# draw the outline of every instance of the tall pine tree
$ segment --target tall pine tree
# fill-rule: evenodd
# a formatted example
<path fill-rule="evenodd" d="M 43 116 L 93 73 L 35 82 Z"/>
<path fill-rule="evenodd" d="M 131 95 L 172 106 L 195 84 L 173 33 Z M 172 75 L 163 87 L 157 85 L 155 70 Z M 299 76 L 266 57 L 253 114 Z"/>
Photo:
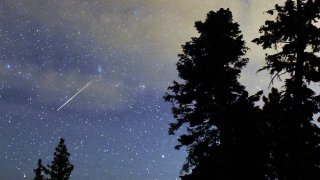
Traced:
<path fill-rule="evenodd" d="M 71 173 L 73 170 L 74 166 L 70 163 L 69 158 L 70 154 L 67 149 L 66 145 L 64 143 L 65 141 L 62 137 L 57 147 L 54 149 L 56 150 L 54 154 L 54 160 L 52 161 L 52 165 L 48 165 L 48 166 L 50 169 L 50 174 L 51 180 L 68 180 L 70 177 Z"/>
<path fill-rule="evenodd" d="M 172 110 L 176 123 L 170 123 L 169 134 L 173 134 L 182 126 L 187 126 L 187 133 L 180 136 L 179 143 L 175 148 L 179 149 L 183 146 L 187 147 L 188 156 L 183 168 L 183 179 L 263 179 L 263 164 L 264 154 L 261 141 L 258 130 L 259 109 L 253 105 L 259 98 L 259 94 L 249 97 L 243 86 L 238 81 L 241 70 L 246 64 L 249 59 L 243 58 L 247 50 L 238 24 L 233 21 L 232 12 L 228 9 L 221 9 L 216 12 L 211 11 L 207 14 L 207 18 L 205 22 L 196 22 L 195 26 L 201 36 L 193 38 L 183 46 L 183 53 L 179 55 L 179 60 L 177 64 L 177 68 L 181 82 L 174 81 L 172 86 L 168 88 L 169 92 L 164 97 L 166 101 L 173 104 Z"/>
<path fill-rule="evenodd" d="M 266 65 L 261 69 L 268 69 L 274 78 L 279 77 L 283 74 L 286 74 L 285 87 L 284 91 L 280 93 L 273 92 L 273 95 L 277 94 L 280 95 L 278 104 L 281 111 L 271 107 L 275 103 L 271 103 L 265 105 L 264 111 L 268 121 L 272 121 L 269 125 L 270 132 L 272 132 L 269 144 L 271 166 L 273 170 L 272 175 L 279 179 L 320 179 L 320 133 L 319 128 L 312 123 L 314 114 L 319 113 L 319 97 L 309 88 L 307 82 L 320 82 L 320 59 L 317 54 L 320 50 L 320 30 L 315 23 L 319 20 L 320 14 L 320 1 L 316 0 L 287 0 L 283 6 L 276 4 L 274 9 L 266 12 L 272 15 L 276 14 L 276 20 L 267 20 L 260 30 L 261 36 L 252 41 L 262 45 L 264 49 L 276 49 L 275 54 L 266 54 Z M 278 114 L 277 121 L 270 116 L 275 110 Z M 266 102 L 271 101 L 272 94 L 269 99 L 265 98 Z"/>

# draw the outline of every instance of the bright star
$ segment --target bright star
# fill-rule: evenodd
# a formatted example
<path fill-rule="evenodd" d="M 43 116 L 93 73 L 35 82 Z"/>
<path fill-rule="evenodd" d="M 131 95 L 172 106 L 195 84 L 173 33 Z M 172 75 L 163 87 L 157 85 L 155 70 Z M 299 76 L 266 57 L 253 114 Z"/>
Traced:
<path fill-rule="evenodd" d="M 102 72 L 102 68 L 99 64 L 98 68 L 98 72 L 101 73 Z"/>

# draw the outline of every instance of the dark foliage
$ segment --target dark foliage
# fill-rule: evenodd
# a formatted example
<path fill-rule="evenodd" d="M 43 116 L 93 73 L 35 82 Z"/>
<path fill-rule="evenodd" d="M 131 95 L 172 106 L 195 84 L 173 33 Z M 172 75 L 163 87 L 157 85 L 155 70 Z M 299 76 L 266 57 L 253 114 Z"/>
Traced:
<path fill-rule="evenodd" d="M 268 98 L 264 97 L 265 104 L 263 108 L 263 114 L 266 121 L 264 128 L 265 132 L 265 140 L 269 154 L 269 156 L 266 162 L 268 167 L 267 176 L 270 179 L 319 179 L 319 146 L 318 148 L 319 140 L 319 128 L 314 125 L 310 122 L 312 120 L 312 116 L 308 116 L 308 114 L 312 114 L 317 108 L 312 101 L 307 101 L 303 107 L 303 114 L 297 114 L 298 110 L 294 108 L 292 98 L 287 98 L 284 90 L 281 94 L 277 89 L 273 88 Z M 300 121 L 304 121 L 298 125 L 294 123 Z M 305 90 L 308 91 L 307 87 Z"/>
<path fill-rule="evenodd" d="M 38 161 L 37 168 L 35 169 L 34 170 L 35 175 L 34 180 L 45 180 L 44 173 L 43 175 L 44 171 L 43 173 L 44 169 L 44 165 L 43 167 L 42 162 L 40 158 Z"/>
<path fill-rule="evenodd" d="M 70 163 L 69 159 L 70 153 L 69 154 L 66 145 L 64 144 L 64 140 L 65 139 L 61 138 L 59 143 L 55 150 L 56 150 L 54 154 L 54 160 L 52 161 L 52 165 L 48 165 L 49 169 L 50 167 L 50 172 L 51 180 L 68 180 L 70 177 L 71 173 L 73 170 L 74 166 Z"/>
<path fill-rule="evenodd" d="M 169 134 L 174 134 L 182 125 L 187 126 L 187 133 L 180 136 L 179 143 L 175 148 L 179 149 L 183 146 L 187 147 L 188 156 L 183 168 L 183 172 L 182 179 L 263 179 L 263 163 L 265 156 L 259 130 L 260 111 L 254 104 L 259 98 L 262 92 L 250 97 L 238 80 L 241 70 L 246 64 L 249 59 L 243 58 L 247 50 L 238 24 L 233 22 L 232 13 L 227 9 L 221 9 L 216 12 L 209 12 L 205 22 L 196 22 L 195 26 L 201 36 L 195 37 L 183 46 L 183 54 L 179 55 L 179 60 L 177 64 L 177 69 L 182 82 L 178 82 L 174 81 L 172 86 L 168 88 L 169 92 L 164 97 L 165 100 L 173 104 L 172 112 L 177 121 L 174 123 L 170 124 Z"/>
<path fill-rule="evenodd" d="M 69 179 L 74 167 L 70 162 L 69 160 L 70 152 L 69 154 L 67 148 L 64 143 L 64 139 L 61 138 L 59 143 L 57 147 L 55 148 L 54 159 L 52 162 L 52 165 L 48 165 L 48 168 L 42 165 L 41 160 L 42 159 L 39 159 L 38 164 L 38 168 L 34 170 L 35 174 L 35 176 L 34 180 L 67 180 Z"/>
<path fill-rule="evenodd" d="M 264 49 L 271 48 L 278 50 L 273 54 L 266 54 L 266 64 L 262 69 L 268 69 L 273 76 L 273 79 L 283 74 L 287 74 L 287 79 L 285 80 L 284 91 L 280 93 L 274 88 L 268 98 L 264 98 L 265 104 L 263 111 L 266 122 L 266 135 L 270 154 L 269 159 L 269 171 L 268 176 L 274 179 L 320 179 L 320 132 L 318 127 L 312 123 L 313 115 L 319 112 L 319 98 L 307 85 L 308 82 L 319 82 L 320 78 L 320 59 L 317 54 L 320 50 L 320 30 L 315 24 L 320 16 L 320 1 L 316 0 L 296 0 L 298 1 L 287 0 L 284 6 L 276 5 L 275 9 L 267 11 L 271 15 L 276 15 L 276 19 L 266 21 L 264 26 L 260 28 L 261 36 L 252 41 L 262 45 Z"/>

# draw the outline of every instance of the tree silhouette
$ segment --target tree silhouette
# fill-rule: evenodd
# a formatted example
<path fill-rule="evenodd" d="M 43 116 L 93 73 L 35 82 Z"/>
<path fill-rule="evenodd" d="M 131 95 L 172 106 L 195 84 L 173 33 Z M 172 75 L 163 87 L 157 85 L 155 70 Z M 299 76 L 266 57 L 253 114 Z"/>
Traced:
<path fill-rule="evenodd" d="M 43 167 L 41 159 L 39 159 L 37 165 L 38 165 L 36 169 L 34 169 L 34 171 L 35 175 L 34 180 L 45 180 L 45 177 L 43 175 L 44 167 Z"/>
<path fill-rule="evenodd" d="M 179 54 L 179 60 L 177 64 L 177 68 L 181 82 L 174 81 L 172 86 L 168 88 L 169 92 L 164 97 L 165 101 L 173 103 L 172 112 L 177 122 L 170 124 L 169 134 L 173 134 L 183 125 L 187 126 L 187 133 L 182 135 L 178 139 L 179 143 L 176 148 L 187 147 L 188 156 L 182 171 L 183 172 L 182 179 L 263 179 L 263 163 L 264 159 L 263 144 L 259 136 L 259 123 L 260 111 L 254 104 L 259 98 L 262 92 L 250 97 L 238 80 L 241 70 L 246 64 L 248 59 L 243 57 L 247 50 L 238 24 L 233 21 L 232 14 L 229 9 L 221 9 L 216 12 L 211 11 L 207 14 L 207 18 L 205 22 L 196 22 L 195 26 L 201 36 L 193 38 L 183 46 L 183 54 Z"/>
<path fill-rule="evenodd" d="M 283 154 L 282 150 L 286 140 L 283 133 L 286 131 L 282 130 L 287 127 L 284 120 L 284 107 L 282 103 L 282 96 L 280 92 L 276 88 L 272 88 L 271 93 L 269 93 L 268 97 L 263 97 L 264 104 L 263 109 L 263 116 L 265 120 L 264 127 L 263 125 L 265 144 L 266 142 L 266 151 L 269 152 L 269 155 L 265 162 L 266 168 L 266 175 L 267 179 L 277 179 L 279 176 L 278 169 L 282 169 L 284 164 L 283 156 L 278 155 Z"/>
<path fill-rule="evenodd" d="M 69 154 L 66 146 L 64 143 L 65 140 L 62 138 L 60 138 L 60 141 L 58 145 L 55 149 L 56 151 L 54 154 L 54 160 L 52 161 L 52 165 L 48 165 L 49 169 L 50 167 L 50 172 L 51 180 L 68 180 L 70 177 L 71 173 L 73 170 L 74 166 L 70 163 L 69 159 L 70 153 Z"/>
<path fill-rule="evenodd" d="M 320 179 L 320 130 L 312 123 L 314 114 L 319 113 L 319 97 L 308 87 L 307 82 L 320 82 L 320 59 L 317 55 L 320 50 L 320 30 L 315 24 L 320 16 L 320 1 L 310 0 L 296 0 L 298 1 L 287 0 L 283 6 L 276 4 L 274 9 L 267 11 L 271 15 L 276 14 L 276 20 L 267 20 L 260 30 L 261 36 L 252 41 L 262 45 L 264 49 L 273 48 L 277 50 L 274 54 L 266 54 L 266 64 L 261 70 L 269 70 L 273 77 L 271 81 L 275 78 L 280 78 L 281 74 L 286 74 L 285 87 L 284 91 L 281 93 L 274 91 L 265 100 L 266 104 L 264 110 L 266 117 L 269 122 L 269 148 L 271 154 L 270 158 L 271 166 L 273 170 L 269 175 L 281 179 Z M 277 104 L 271 99 L 277 96 Z M 271 116 L 276 113 L 278 117 Z"/>
<path fill-rule="evenodd" d="M 61 137 L 58 146 L 55 148 L 54 159 L 52 162 L 52 165 L 48 165 L 48 168 L 42 165 L 41 159 L 38 160 L 38 166 L 35 170 L 34 168 L 35 176 L 34 180 L 67 180 L 69 179 L 74 167 L 70 162 L 69 159 L 70 154 L 67 149 L 66 145 L 64 144 L 65 140 Z"/>

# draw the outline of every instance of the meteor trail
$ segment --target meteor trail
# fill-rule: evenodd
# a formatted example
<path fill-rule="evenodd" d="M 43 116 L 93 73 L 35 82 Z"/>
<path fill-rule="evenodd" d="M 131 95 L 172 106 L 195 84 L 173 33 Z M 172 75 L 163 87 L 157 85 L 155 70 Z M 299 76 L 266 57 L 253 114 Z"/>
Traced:
<path fill-rule="evenodd" d="M 96 78 L 95 78 L 90 81 L 76 93 L 70 98 L 62 105 L 56 110 L 58 111 L 62 108 L 68 103 L 82 91 L 92 83 Z"/>

